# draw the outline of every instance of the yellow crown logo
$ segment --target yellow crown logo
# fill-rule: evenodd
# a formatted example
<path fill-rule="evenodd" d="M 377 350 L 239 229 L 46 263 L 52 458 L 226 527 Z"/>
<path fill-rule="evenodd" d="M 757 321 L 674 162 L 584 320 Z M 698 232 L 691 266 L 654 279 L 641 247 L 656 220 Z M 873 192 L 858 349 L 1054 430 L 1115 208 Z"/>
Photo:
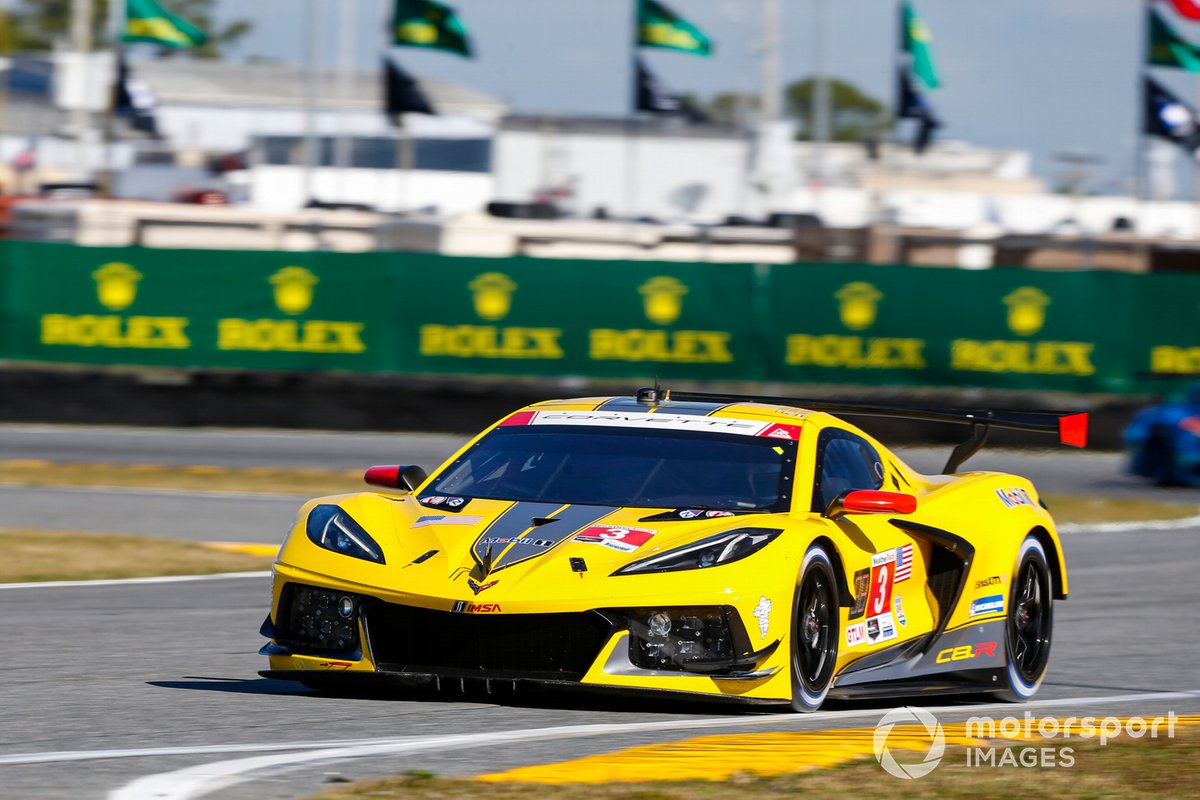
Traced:
<path fill-rule="evenodd" d="M 690 32 L 680 29 L 671 24 L 661 23 L 650 23 L 642 26 L 642 38 L 657 45 L 687 49 L 698 49 L 702 43 Z"/>
<path fill-rule="evenodd" d="M 879 302 L 884 296 L 874 285 L 866 282 L 855 281 L 842 286 L 834 295 L 839 302 L 839 315 L 842 323 L 851 330 L 862 330 L 868 328 L 875 322 Z"/>
<path fill-rule="evenodd" d="M 1007 325 L 1017 335 L 1027 336 L 1035 334 L 1043 327 L 1046 317 L 1046 308 L 1051 302 L 1050 296 L 1036 287 L 1020 287 L 1003 298 L 1003 302 L 1008 305 Z"/>
<path fill-rule="evenodd" d="M 97 293 L 100 304 L 112 311 L 121 311 L 129 307 L 136 299 L 138 283 L 143 276 L 128 263 L 113 262 L 102 266 L 91 274 L 97 285 Z"/>
<path fill-rule="evenodd" d="M 644 312 L 649 320 L 661 325 L 670 324 L 677 320 L 682 313 L 683 297 L 689 291 L 688 287 L 674 277 L 666 276 L 655 276 L 639 287 L 639 291 L 643 296 Z"/>
<path fill-rule="evenodd" d="M 511 309 L 512 295 L 519 286 L 505 274 L 497 272 L 487 272 L 479 275 L 467 285 L 472 292 L 474 309 L 478 316 L 489 321 L 497 321 L 505 317 Z"/>
<path fill-rule="evenodd" d="M 320 281 L 311 271 L 299 266 L 287 266 L 274 273 L 269 280 L 273 287 L 274 301 L 280 311 L 292 315 L 299 314 L 305 311 L 311 306 L 314 296 L 314 286 Z"/>
<path fill-rule="evenodd" d="M 418 44 L 432 44 L 438 40 L 438 29 L 435 24 L 423 21 L 412 20 L 401 24 L 398 28 L 398 37 L 401 41 Z"/>

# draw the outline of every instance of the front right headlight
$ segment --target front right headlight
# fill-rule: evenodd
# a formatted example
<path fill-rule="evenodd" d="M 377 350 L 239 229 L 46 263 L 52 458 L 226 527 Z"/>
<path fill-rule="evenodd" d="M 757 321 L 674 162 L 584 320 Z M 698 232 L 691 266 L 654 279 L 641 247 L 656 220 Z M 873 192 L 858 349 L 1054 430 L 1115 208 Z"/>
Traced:
<path fill-rule="evenodd" d="M 346 511 L 335 505 L 323 504 L 316 506 L 310 513 L 306 522 L 306 531 L 309 538 L 313 543 L 325 549 L 345 555 L 370 561 L 381 564 L 385 563 L 383 552 L 379 546 L 370 536 Z"/>
<path fill-rule="evenodd" d="M 615 571 L 612 575 L 653 573 L 705 568 L 733 562 L 753 554 L 775 539 L 783 531 L 779 529 L 753 528 L 746 527 L 724 532 L 707 537 L 691 544 L 634 562 Z"/>

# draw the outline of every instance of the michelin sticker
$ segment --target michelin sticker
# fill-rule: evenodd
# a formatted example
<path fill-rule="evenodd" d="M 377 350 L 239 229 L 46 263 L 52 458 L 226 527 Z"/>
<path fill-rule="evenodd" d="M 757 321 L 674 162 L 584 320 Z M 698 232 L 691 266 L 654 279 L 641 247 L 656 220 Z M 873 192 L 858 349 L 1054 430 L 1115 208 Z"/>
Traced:
<path fill-rule="evenodd" d="M 995 490 L 996 494 L 1004 505 L 1008 508 L 1014 508 L 1020 506 L 1035 506 L 1036 503 L 1025 489 L 1018 487 L 1012 487 L 1008 488 L 999 488 Z"/>
<path fill-rule="evenodd" d="M 1004 611 L 1004 599 L 1003 595 L 993 595 L 974 600 L 970 606 L 969 615 L 973 617 L 987 614 L 1000 613 Z"/>

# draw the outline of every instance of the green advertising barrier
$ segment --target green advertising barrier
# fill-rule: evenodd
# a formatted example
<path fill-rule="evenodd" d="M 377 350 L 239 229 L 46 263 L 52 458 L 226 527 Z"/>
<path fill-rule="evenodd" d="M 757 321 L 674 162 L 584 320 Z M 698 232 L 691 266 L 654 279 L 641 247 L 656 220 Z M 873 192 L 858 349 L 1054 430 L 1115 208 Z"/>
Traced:
<path fill-rule="evenodd" d="M 1131 377 L 1147 368 L 1139 363 L 1148 329 L 1137 327 L 1134 295 L 1155 278 L 1107 272 L 1047 272 L 1012 269 L 969 271 L 957 269 L 826 265 L 798 266 L 773 270 L 771 328 L 776 331 L 770 359 L 788 380 L 926 385 L 967 385 L 1048 390 L 1123 392 L 1132 390 Z M 1192 282 L 1192 295 L 1200 304 L 1200 280 Z"/>
<path fill-rule="evenodd" d="M 1120 393 L 1152 390 L 1142 375 L 1149 372 L 1200 373 L 1200 276 L 992 269 L 988 271 L 847 264 L 775 265 L 461 258 L 409 253 L 339 253 L 96 248 L 0 241 L 0 358 L 23 361 L 213 368 L 479 375 L 541 375 L 673 380 L 699 379 L 954 386 Z"/>

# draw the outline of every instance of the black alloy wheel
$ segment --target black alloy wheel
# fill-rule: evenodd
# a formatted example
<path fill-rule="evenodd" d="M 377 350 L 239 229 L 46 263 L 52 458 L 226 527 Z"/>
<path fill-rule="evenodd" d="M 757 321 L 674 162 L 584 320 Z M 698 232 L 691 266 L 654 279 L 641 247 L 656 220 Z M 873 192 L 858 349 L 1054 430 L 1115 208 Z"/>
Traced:
<path fill-rule="evenodd" d="M 1010 592 L 1009 611 L 1006 617 L 1006 637 L 1010 699 L 1025 700 L 1035 694 L 1049 662 L 1053 619 L 1052 610 L 1052 581 L 1045 555 L 1040 544 L 1026 540 Z"/>
<path fill-rule="evenodd" d="M 797 590 L 793 617 L 792 662 L 793 708 L 799 711 L 814 711 L 821 705 L 830 686 L 836 661 L 840 631 L 835 578 L 831 563 L 822 549 L 811 550 Z"/>

